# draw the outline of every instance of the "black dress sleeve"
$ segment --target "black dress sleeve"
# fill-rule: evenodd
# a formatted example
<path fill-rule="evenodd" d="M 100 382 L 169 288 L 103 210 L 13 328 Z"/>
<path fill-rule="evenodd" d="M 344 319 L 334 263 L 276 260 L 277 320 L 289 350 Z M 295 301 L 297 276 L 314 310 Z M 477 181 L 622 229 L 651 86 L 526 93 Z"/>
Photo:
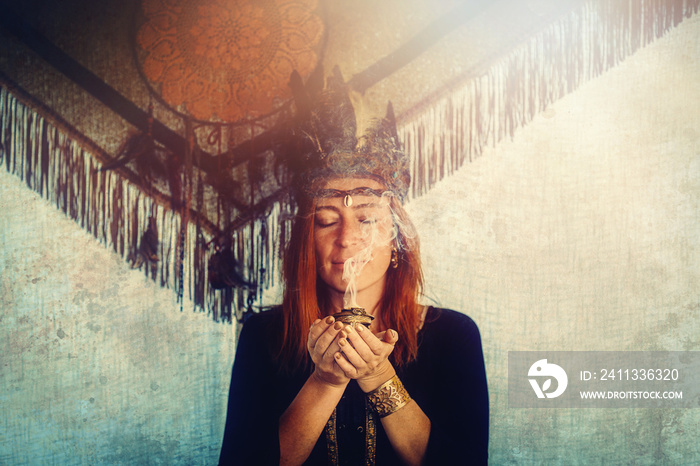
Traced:
<path fill-rule="evenodd" d="M 421 379 L 412 381 L 416 392 L 415 399 L 432 422 L 425 464 L 434 465 L 465 464 L 486 464 L 488 455 L 489 403 L 484 360 L 479 330 L 473 320 L 467 316 L 450 310 L 433 310 L 439 314 L 437 319 L 425 326 L 417 362 L 419 369 L 414 377 Z"/>
<path fill-rule="evenodd" d="M 230 386 L 227 416 L 219 463 L 221 465 L 268 465 L 279 464 L 278 413 L 275 401 L 276 368 L 271 357 L 268 343 L 270 334 L 270 319 L 266 312 L 250 317 L 242 328 L 237 345 Z"/>

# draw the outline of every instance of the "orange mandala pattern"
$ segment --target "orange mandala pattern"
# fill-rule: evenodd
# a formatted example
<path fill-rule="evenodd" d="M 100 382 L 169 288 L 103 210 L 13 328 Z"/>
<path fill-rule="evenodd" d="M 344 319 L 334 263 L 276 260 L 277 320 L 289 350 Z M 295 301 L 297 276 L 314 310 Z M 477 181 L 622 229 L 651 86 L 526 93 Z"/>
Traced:
<path fill-rule="evenodd" d="M 137 33 L 137 42 L 139 63 L 146 78 L 167 104 L 178 111 L 187 113 L 198 120 L 234 122 L 268 114 L 292 96 L 288 85 L 290 74 L 296 69 L 304 78 L 316 67 L 324 28 L 322 20 L 315 12 L 317 0 L 142 0 L 144 20 Z"/>

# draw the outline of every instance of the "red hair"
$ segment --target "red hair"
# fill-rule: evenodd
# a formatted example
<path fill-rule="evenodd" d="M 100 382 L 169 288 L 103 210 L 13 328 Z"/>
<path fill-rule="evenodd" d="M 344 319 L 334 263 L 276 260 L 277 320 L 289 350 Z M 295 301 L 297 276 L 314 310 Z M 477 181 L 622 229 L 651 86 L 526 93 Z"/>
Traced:
<path fill-rule="evenodd" d="M 314 229 L 316 202 L 311 197 L 300 201 L 299 210 L 292 229 L 284 260 L 283 275 L 285 286 L 282 308 L 283 318 L 278 356 L 282 368 L 291 371 L 299 367 L 310 366 L 310 360 L 306 346 L 309 328 L 316 319 L 324 318 L 329 307 L 329 299 L 324 285 L 318 278 L 314 241 Z M 417 338 L 422 307 L 417 302 L 422 293 L 423 281 L 419 250 L 419 241 L 408 215 L 398 201 L 392 197 L 391 204 L 394 221 L 398 231 L 396 242 L 399 260 L 397 268 L 389 267 L 384 292 L 380 303 L 381 317 L 380 326 L 385 329 L 395 329 L 400 337 L 390 358 L 393 365 L 400 366 L 415 359 L 418 347 Z"/>

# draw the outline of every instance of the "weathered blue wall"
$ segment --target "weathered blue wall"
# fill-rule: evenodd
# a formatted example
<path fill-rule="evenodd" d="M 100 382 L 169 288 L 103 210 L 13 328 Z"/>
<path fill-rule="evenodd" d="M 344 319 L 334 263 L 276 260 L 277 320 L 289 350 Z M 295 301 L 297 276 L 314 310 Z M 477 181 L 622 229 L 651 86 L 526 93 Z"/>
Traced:
<path fill-rule="evenodd" d="M 430 295 L 444 305 L 468 312 L 479 324 L 483 338 L 491 400 L 491 459 L 494 464 L 700 464 L 700 447 L 696 438 L 700 428 L 700 406 L 694 409 L 508 409 L 507 388 L 508 350 L 700 351 L 700 71 L 700 18 L 695 17 L 609 71 L 553 105 L 524 129 L 409 206 L 419 224 Z"/>
<path fill-rule="evenodd" d="M 0 464 L 212 464 L 218 459 L 233 352 L 233 326 L 214 323 L 209 316 L 193 313 L 186 304 L 183 313 L 172 292 L 158 287 L 137 270 L 132 270 L 118 257 L 3 169 L 0 174 L 0 362 Z"/>

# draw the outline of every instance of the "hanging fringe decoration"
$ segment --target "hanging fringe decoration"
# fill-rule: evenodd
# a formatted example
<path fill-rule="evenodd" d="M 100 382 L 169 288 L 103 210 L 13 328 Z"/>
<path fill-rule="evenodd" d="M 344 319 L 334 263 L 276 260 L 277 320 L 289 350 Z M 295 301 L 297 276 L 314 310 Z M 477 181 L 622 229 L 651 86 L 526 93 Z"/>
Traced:
<path fill-rule="evenodd" d="M 206 246 L 216 227 L 206 224 L 200 215 L 183 223 L 181 212 L 172 210 L 172 200 L 140 186 L 136 175 L 126 179 L 122 171 L 102 169 L 111 158 L 51 111 L 34 100 L 6 78 L 0 74 L 0 162 L 7 171 L 16 175 L 30 188 L 53 204 L 97 239 L 161 286 L 181 291 L 184 298 L 194 303 L 196 309 L 209 312 L 215 320 L 229 321 L 242 318 L 241 312 L 233 313 L 232 309 L 245 309 L 249 287 L 243 286 L 235 292 L 215 289 L 209 285 L 207 265 L 214 253 Z M 253 271 L 240 271 L 243 284 L 257 282 L 259 271 L 265 270 L 265 280 L 258 286 L 267 287 L 272 285 L 271 272 L 276 274 L 280 251 L 273 246 L 278 241 L 280 228 L 290 219 L 281 217 L 280 212 L 289 210 L 281 201 L 260 214 L 268 218 L 264 223 L 275 226 L 262 234 L 255 221 L 246 222 L 234 233 L 232 246 L 245 264 L 252 263 Z M 203 185 L 200 181 L 196 187 L 195 201 L 197 209 L 201 211 L 203 202 Z M 251 244 L 260 244 L 254 248 L 258 253 L 250 251 Z"/>
<path fill-rule="evenodd" d="M 470 80 L 437 102 L 427 102 L 428 108 L 402 125 L 398 132 L 411 159 L 412 191 L 409 196 L 417 197 L 425 193 L 439 181 L 482 154 L 485 147 L 494 145 L 506 137 L 513 137 L 515 130 L 530 122 L 538 112 L 586 82 L 615 66 L 642 47 L 659 38 L 686 18 L 697 13 L 700 0 L 597 0 L 586 2 L 578 9 L 556 21 L 497 61 L 483 74 Z"/>
<path fill-rule="evenodd" d="M 186 160 L 168 160 L 167 166 L 177 167 L 159 178 L 170 187 L 170 198 L 148 185 L 126 166 L 113 171 L 104 168 L 113 158 L 47 108 L 0 74 L 0 163 L 98 239 L 161 286 L 177 291 L 179 299 L 192 301 L 196 309 L 209 312 L 216 321 L 242 320 L 253 299 L 278 281 L 282 254 L 289 237 L 294 204 L 282 188 L 291 181 L 282 166 L 286 161 L 276 154 L 272 169 L 254 160 L 263 154 L 249 154 L 253 164 L 248 167 L 249 187 L 265 173 L 280 190 L 273 193 L 251 188 L 249 200 L 237 193 L 235 182 L 223 168 L 217 184 L 197 171 L 197 155 L 189 129 L 190 150 Z M 577 10 L 562 17 L 477 75 L 442 99 L 426 102 L 424 111 L 404 123 L 398 133 L 411 160 L 412 198 L 427 192 L 435 183 L 481 155 L 484 149 L 510 136 L 553 102 L 607 70 L 698 11 L 700 0 L 588 0 Z M 151 153 L 150 142 L 142 138 L 131 142 L 132 147 L 122 154 Z M 205 189 L 218 194 L 218 208 L 208 213 L 205 203 Z M 221 234 L 226 242 L 217 243 Z"/>
<path fill-rule="evenodd" d="M 167 277 L 166 271 L 173 263 L 168 250 L 173 240 L 161 232 L 167 232 L 179 223 L 178 218 L 151 197 L 143 195 L 137 187 L 114 172 L 101 171 L 95 155 L 84 150 L 79 143 L 70 138 L 11 94 L 6 86 L 0 80 L 0 116 L 2 123 L 0 127 L 0 138 L 3 142 L 1 154 L 6 170 L 18 176 L 32 189 L 36 191 L 104 244 L 129 261 L 137 269 L 146 264 L 145 272 L 153 278 L 157 275 Z M 163 285 L 173 286 L 166 280 Z"/>

